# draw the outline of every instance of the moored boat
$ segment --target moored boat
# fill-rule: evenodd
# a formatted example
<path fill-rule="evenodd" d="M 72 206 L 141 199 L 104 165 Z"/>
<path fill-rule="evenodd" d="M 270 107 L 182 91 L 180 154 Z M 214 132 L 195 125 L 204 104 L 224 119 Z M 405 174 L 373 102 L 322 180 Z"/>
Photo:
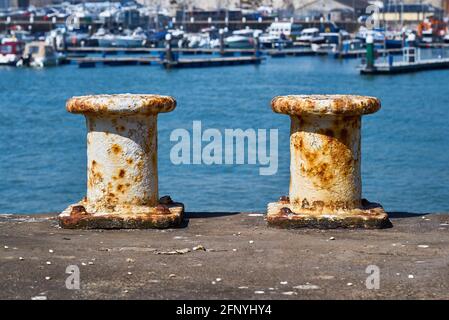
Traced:
<path fill-rule="evenodd" d="M 33 41 L 26 44 L 22 57 L 16 64 L 18 66 L 27 66 L 40 68 L 45 67 L 58 65 L 63 58 L 63 55 L 58 54 L 51 45 L 46 44 L 44 41 Z"/>
<path fill-rule="evenodd" d="M 17 62 L 18 62 L 22 55 L 24 45 L 22 44 L 24 43 L 14 38 L 4 38 L 0 43 L 0 65 L 8 65 L 15 66 Z"/>
<path fill-rule="evenodd" d="M 376 48 L 391 49 L 399 49 L 403 47 L 404 43 L 404 38 L 402 33 L 400 32 L 387 31 L 382 28 L 377 28 L 370 30 L 365 27 L 361 27 L 355 37 L 365 43 L 368 35 L 373 37 Z"/>
<path fill-rule="evenodd" d="M 241 30 L 237 30 L 233 32 L 231 36 L 225 38 L 224 41 L 226 47 L 236 49 L 247 49 L 254 48 L 255 42 L 254 35 L 257 34 L 261 34 L 262 32 L 261 30 L 245 29 Z"/>
<path fill-rule="evenodd" d="M 307 28 L 302 30 L 301 35 L 295 40 L 300 43 L 312 45 L 310 44 L 320 44 L 325 42 L 325 38 L 321 35 L 320 36 L 320 32 L 318 28 Z"/>

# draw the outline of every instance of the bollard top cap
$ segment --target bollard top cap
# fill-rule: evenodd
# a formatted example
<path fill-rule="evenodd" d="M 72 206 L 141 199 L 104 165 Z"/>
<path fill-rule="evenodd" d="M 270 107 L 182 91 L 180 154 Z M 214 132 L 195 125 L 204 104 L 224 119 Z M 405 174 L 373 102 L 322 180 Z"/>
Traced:
<path fill-rule="evenodd" d="M 146 115 L 169 112 L 175 109 L 176 105 L 176 100 L 169 96 L 165 96 L 145 94 L 113 94 L 111 95 L 97 95 L 73 97 L 67 101 L 66 106 L 67 111 L 73 113 L 89 114 L 120 115 L 126 115 L 141 114 Z"/>
<path fill-rule="evenodd" d="M 288 96 L 280 96 L 273 98 L 271 104 L 273 112 L 294 115 L 305 115 L 309 114 L 320 115 L 344 115 L 353 116 L 373 113 L 379 110 L 381 106 L 379 99 L 367 96 L 343 95 L 290 95 Z"/>

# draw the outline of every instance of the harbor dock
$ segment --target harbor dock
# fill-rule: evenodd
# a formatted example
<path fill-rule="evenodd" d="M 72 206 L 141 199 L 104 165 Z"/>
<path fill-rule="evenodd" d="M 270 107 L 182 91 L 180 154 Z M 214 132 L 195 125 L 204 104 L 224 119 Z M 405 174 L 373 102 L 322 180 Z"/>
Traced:
<path fill-rule="evenodd" d="M 104 55 L 113 54 L 148 54 L 156 56 L 166 52 L 166 48 L 136 48 L 114 47 L 69 47 L 66 51 L 69 55 L 78 54 L 93 54 L 100 53 Z M 213 54 L 225 56 L 232 56 L 251 55 L 256 53 L 256 49 L 236 49 L 228 48 L 224 49 L 214 48 L 171 48 L 171 52 L 188 55 L 200 55 Z M 328 50 L 321 49 L 313 50 L 311 48 L 297 47 L 292 48 L 274 49 L 259 49 L 258 52 L 263 55 L 267 55 L 274 58 L 283 57 L 299 57 L 304 56 L 327 55 L 331 53 Z M 356 58 L 366 56 L 366 50 L 337 51 L 332 53 L 337 58 Z M 376 51 L 381 55 L 390 54 L 398 55 L 402 53 L 402 49 L 380 49 Z"/>
<path fill-rule="evenodd" d="M 366 57 L 366 51 L 365 49 L 362 49 L 358 50 L 353 50 L 347 51 L 335 52 L 334 56 L 335 58 L 346 59 Z M 399 55 L 403 53 L 402 49 L 377 49 L 376 52 L 380 55 Z"/>
<path fill-rule="evenodd" d="M 404 62 L 406 61 L 394 62 L 393 64 L 385 63 L 376 63 L 373 68 L 362 67 L 360 71 L 362 75 L 363 74 L 379 75 L 384 74 L 393 74 L 415 72 L 428 70 L 445 69 L 449 69 L 449 58 L 445 58 L 441 59 L 431 59 L 423 60 L 416 62 Z"/>
<path fill-rule="evenodd" d="M 388 61 L 376 62 L 372 50 L 372 45 L 367 47 L 367 57 L 366 64 L 360 68 L 360 74 L 367 74 L 375 75 L 380 74 L 393 74 L 415 72 L 427 70 L 444 69 L 449 68 L 449 58 L 442 57 L 422 59 L 421 48 L 411 47 L 404 47 L 402 50 L 402 61 L 394 61 L 393 56 L 388 56 Z"/>
<path fill-rule="evenodd" d="M 315 51 L 309 48 L 287 48 L 285 49 L 269 49 L 261 50 L 261 52 L 275 58 L 281 57 L 292 56 L 297 57 L 304 56 L 325 55 L 328 53 L 326 52 Z"/>
<path fill-rule="evenodd" d="M 134 48 L 112 47 L 70 47 L 66 49 L 69 54 L 76 53 L 83 53 L 87 54 L 91 53 L 114 54 L 120 53 L 127 54 L 136 54 L 140 53 L 155 54 L 159 54 L 165 52 L 166 48 Z M 216 48 L 171 48 L 171 51 L 176 53 L 197 55 L 204 54 L 218 54 L 226 56 L 233 55 L 244 55 L 253 54 L 257 51 L 254 49 L 238 49 L 228 48 L 224 49 Z M 324 51 L 314 51 L 309 48 L 287 48 L 283 49 L 260 49 L 259 52 L 271 56 L 283 55 L 284 56 L 310 56 L 318 54 L 328 54 Z"/>
<path fill-rule="evenodd" d="M 136 48 L 114 47 L 69 47 L 66 52 L 73 53 L 112 53 L 127 53 L 131 54 L 136 53 L 154 53 L 158 54 L 166 51 L 166 48 L 148 48 L 144 47 Z M 217 54 L 221 53 L 228 54 L 251 54 L 256 51 L 253 49 L 236 49 L 228 48 L 224 49 L 214 48 L 171 48 L 171 52 L 190 54 Z"/>
<path fill-rule="evenodd" d="M 449 214 L 418 215 L 407 213 L 389 213 L 394 228 L 379 230 L 321 230 L 307 229 L 281 230 L 267 227 L 262 214 L 236 213 L 190 213 L 182 228 L 159 230 L 76 230 L 58 228 L 56 214 L 36 215 L 0 215 L 0 299 L 32 299 L 216 299 L 449 299 L 449 274 L 447 270 L 449 251 Z M 70 264 L 80 268 L 80 290 L 70 290 L 65 288 L 66 269 Z M 376 290 L 366 288 L 367 268 L 370 264 L 380 268 L 380 288 Z"/>
<path fill-rule="evenodd" d="M 170 60 L 166 60 L 162 61 L 162 65 L 167 69 L 176 68 L 181 68 L 204 67 L 227 66 L 235 65 L 254 64 L 260 64 L 263 58 L 256 56 L 243 56 L 241 57 L 223 57 L 217 58 L 195 59 L 186 59 Z"/>
<path fill-rule="evenodd" d="M 85 57 L 68 57 L 65 59 L 69 62 L 75 61 L 81 67 L 94 67 L 98 63 L 102 63 L 105 65 L 138 65 L 136 64 L 147 65 L 153 63 L 159 63 L 160 61 L 159 57 L 143 56 L 145 57 L 139 56 L 140 57 L 128 56 L 112 56 L 107 57 L 99 56 L 87 56 Z"/>

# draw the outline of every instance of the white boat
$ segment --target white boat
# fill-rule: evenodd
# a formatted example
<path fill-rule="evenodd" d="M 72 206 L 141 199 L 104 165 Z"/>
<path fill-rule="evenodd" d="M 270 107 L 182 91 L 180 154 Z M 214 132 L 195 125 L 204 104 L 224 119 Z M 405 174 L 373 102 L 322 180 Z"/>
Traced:
<path fill-rule="evenodd" d="M 249 37 L 236 35 L 232 35 L 224 39 L 225 46 L 229 48 L 238 49 L 246 49 L 254 47 L 254 39 Z"/>
<path fill-rule="evenodd" d="M 278 36 L 272 35 L 268 33 L 269 34 L 264 33 L 266 34 L 262 34 L 259 38 L 260 43 L 263 48 L 272 48 L 276 46 L 276 45 L 280 40 L 280 38 Z"/>
<path fill-rule="evenodd" d="M 433 36 L 434 31 L 433 28 L 430 28 L 422 31 L 421 40 L 424 43 L 431 43 L 433 42 L 434 34 Z"/>
<path fill-rule="evenodd" d="M 311 43 L 311 49 L 316 52 L 324 52 L 333 53 L 337 52 L 340 42 L 344 44 L 352 41 L 348 32 L 344 30 L 341 30 L 337 32 L 329 32 L 319 33 L 324 38 L 324 42 L 318 43 Z"/>
<path fill-rule="evenodd" d="M 255 40 L 254 41 L 254 36 L 259 36 L 262 32 L 263 31 L 256 29 L 257 30 L 249 29 L 243 29 L 241 30 L 237 30 L 233 32 L 231 36 L 225 38 L 224 41 L 226 47 L 236 49 L 245 49 L 254 48 Z"/>
<path fill-rule="evenodd" d="M 128 30 L 124 34 L 120 35 L 107 34 L 105 30 L 100 28 L 91 38 L 92 40 L 96 40 L 99 47 L 126 47 L 124 48 L 140 47 L 144 46 L 147 39 L 147 37 L 141 28 L 138 28 L 132 32 Z"/>
<path fill-rule="evenodd" d="M 170 29 L 166 32 L 170 34 L 171 38 L 170 42 L 172 46 L 174 46 L 183 47 L 183 44 L 188 41 L 187 40 L 186 34 L 184 30 L 178 29 Z"/>
<path fill-rule="evenodd" d="M 307 28 L 302 30 L 301 34 L 296 40 L 299 42 L 309 44 L 315 43 L 316 44 L 322 43 L 326 40 L 325 39 L 321 34 L 320 36 L 320 32 L 318 28 Z"/>
<path fill-rule="evenodd" d="M 254 37 L 254 36 L 262 34 L 263 31 L 259 29 L 255 29 L 245 28 L 247 29 L 236 30 L 232 32 L 232 35 L 244 36 L 249 37 Z"/>
<path fill-rule="evenodd" d="M 301 34 L 301 25 L 295 23 L 287 22 L 274 22 L 268 27 L 267 32 L 269 37 L 280 39 L 284 40 L 287 39 L 295 41 Z"/>
<path fill-rule="evenodd" d="M 210 37 L 208 33 L 199 33 L 197 34 L 188 34 L 186 35 L 188 48 L 210 48 Z"/>
<path fill-rule="evenodd" d="M 449 43 L 449 34 L 446 34 L 443 38 L 443 40 L 445 43 Z"/>
<path fill-rule="evenodd" d="M 120 47 L 140 47 L 144 46 L 145 42 L 147 39 L 147 37 L 141 28 L 138 28 L 133 31 L 134 32 L 126 31 L 124 35 L 119 35 L 115 37 L 115 46 Z"/>
<path fill-rule="evenodd" d="M 10 65 L 15 66 L 20 59 L 22 55 L 23 49 L 23 43 L 15 38 L 3 38 L 0 43 L 0 65 Z"/>
<path fill-rule="evenodd" d="M 22 57 L 17 63 L 17 66 L 26 66 L 42 68 L 43 67 L 54 66 L 58 65 L 60 60 L 62 57 L 54 50 L 52 46 L 48 45 L 43 41 L 32 41 L 34 42 L 27 43 Z"/>
<path fill-rule="evenodd" d="M 100 28 L 91 36 L 91 40 L 96 41 L 98 42 L 98 46 L 101 47 L 110 47 L 112 42 L 113 36 L 112 34 L 108 34 L 107 32 L 104 28 Z"/>
<path fill-rule="evenodd" d="M 372 30 L 362 26 L 356 35 L 356 38 L 361 40 L 364 44 L 368 35 L 373 37 L 376 47 L 384 47 L 387 49 L 393 49 L 402 48 L 403 44 L 402 33 L 400 32 L 387 31 L 381 28 L 376 28 Z"/>

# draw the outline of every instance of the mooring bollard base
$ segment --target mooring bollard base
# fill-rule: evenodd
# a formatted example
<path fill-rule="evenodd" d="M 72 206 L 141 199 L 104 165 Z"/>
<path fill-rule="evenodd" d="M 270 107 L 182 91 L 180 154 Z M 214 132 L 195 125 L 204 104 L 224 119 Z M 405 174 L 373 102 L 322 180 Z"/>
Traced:
<path fill-rule="evenodd" d="M 59 224 L 62 228 L 71 229 L 149 229 L 153 228 L 160 229 L 177 227 L 182 224 L 184 216 L 184 204 L 175 202 L 167 204 L 163 204 L 153 207 L 142 206 L 116 207 L 114 212 L 103 212 L 89 213 L 89 205 L 84 201 L 70 206 L 58 216 Z"/>
<path fill-rule="evenodd" d="M 294 204 L 284 201 L 273 202 L 268 204 L 267 221 L 269 226 L 281 228 L 312 228 L 323 229 L 346 228 L 354 228 L 377 229 L 388 228 L 392 226 L 387 214 L 379 203 L 372 203 L 364 200 L 362 209 L 342 209 L 337 212 L 319 212 L 302 208 L 301 205 Z"/>

